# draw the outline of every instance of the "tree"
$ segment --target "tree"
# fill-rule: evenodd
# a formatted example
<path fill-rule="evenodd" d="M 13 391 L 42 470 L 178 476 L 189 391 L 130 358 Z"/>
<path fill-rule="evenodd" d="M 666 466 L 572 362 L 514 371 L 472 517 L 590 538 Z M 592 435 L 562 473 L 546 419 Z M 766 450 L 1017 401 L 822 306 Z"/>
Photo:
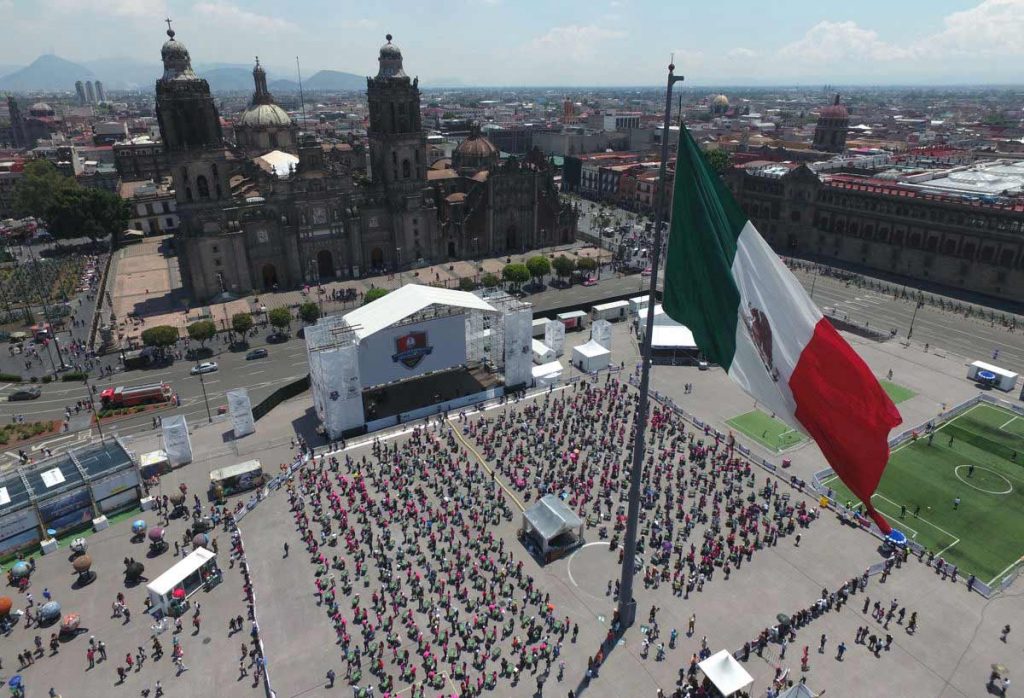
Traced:
<path fill-rule="evenodd" d="M 269 310 L 268 317 L 270 324 L 280 332 L 286 328 L 290 328 L 292 317 L 291 312 L 288 307 L 280 306 Z"/>
<path fill-rule="evenodd" d="M 317 321 L 320 316 L 320 309 L 317 303 L 312 301 L 306 301 L 299 306 L 299 314 L 302 320 L 307 324 L 311 324 Z"/>
<path fill-rule="evenodd" d="M 529 272 L 532 278 L 539 283 L 542 282 L 544 276 L 550 273 L 551 269 L 551 265 L 547 257 L 541 255 L 537 255 L 527 260 L 526 265 Z"/>
<path fill-rule="evenodd" d="M 388 290 L 383 288 L 372 288 L 364 294 L 363 305 L 368 304 L 388 294 Z"/>
<path fill-rule="evenodd" d="M 596 259 L 589 257 L 580 257 L 577 262 L 576 265 L 579 270 L 587 272 L 595 271 L 599 267 Z"/>
<path fill-rule="evenodd" d="M 211 320 L 200 320 L 187 326 L 186 330 L 190 339 L 199 342 L 201 347 L 205 347 L 205 342 L 212 338 L 216 335 L 216 324 Z"/>
<path fill-rule="evenodd" d="M 484 287 L 490 289 L 495 287 L 499 285 L 500 281 L 499 277 L 493 273 L 489 272 L 482 276 L 481 281 Z"/>
<path fill-rule="evenodd" d="M 12 205 L 17 215 L 48 219 L 51 206 L 56 198 L 63 192 L 79 188 L 77 182 L 74 178 L 63 176 L 52 163 L 42 158 L 26 163 L 22 177 L 18 180 L 13 192 Z"/>
<path fill-rule="evenodd" d="M 503 269 L 502 274 L 503 279 L 514 287 L 517 288 L 530 279 L 531 275 L 529 270 L 526 264 L 518 263 L 507 264 Z"/>
<path fill-rule="evenodd" d="M 169 347 L 174 345 L 180 336 L 177 328 L 169 325 L 159 325 L 144 330 L 141 334 L 141 338 L 144 345 L 157 348 L 161 354 Z"/>
<path fill-rule="evenodd" d="M 459 286 L 460 290 L 468 292 L 472 291 L 476 288 L 476 284 L 471 277 L 464 277 L 460 279 Z"/>
<path fill-rule="evenodd" d="M 552 265 L 556 274 L 560 278 L 565 278 L 570 277 L 576 266 L 574 261 L 564 255 L 560 255 L 554 259 Z"/>
<path fill-rule="evenodd" d="M 246 312 L 241 312 L 239 313 L 235 313 L 232 317 L 232 327 L 233 331 L 241 336 L 243 340 L 252 328 L 254 324 L 251 314 Z"/>
<path fill-rule="evenodd" d="M 54 199 L 47 214 L 48 230 L 56 237 L 65 239 L 86 236 L 93 240 L 110 235 L 116 236 L 126 228 L 130 214 L 129 204 L 114 193 L 92 188 L 78 188 L 60 192 Z"/>
<path fill-rule="evenodd" d="M 728 171 L 731 166 L 731 154 L 720 148 L 710 150 L 704 151 L 704 157 L 708 164 L 717 174 L 721 175 Z"/>

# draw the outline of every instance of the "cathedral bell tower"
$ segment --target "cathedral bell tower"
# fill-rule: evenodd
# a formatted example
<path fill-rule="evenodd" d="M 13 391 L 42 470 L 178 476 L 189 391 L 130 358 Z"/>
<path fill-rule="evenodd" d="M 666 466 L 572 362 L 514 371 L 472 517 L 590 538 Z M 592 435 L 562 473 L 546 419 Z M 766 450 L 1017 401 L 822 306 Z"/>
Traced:
<path fill-rule="evenodd" d="M 392 36 L 388 33 L 386 42 L 379 51 L 379 70 L 376 76 L 367 78 L 367 91 L 370 120 L 368 131 L 371 175 L 374 183 L 383 186 L 392 194 L 408 192 L 420 189 L 425 185 L 426 171 L 426 140 L 421 123 L 418 78 L 412 79 L 404 72 L 401 50 L 392 43 Z"/>
<path fill-rule="evenodd" d="M 168 24 L 167 34 L 169 38 L 163 45 L 161 51 L 164 69 L 163 76 L 156 82 L 156 109 L 161 135 L 165 150 L 170 153 L 199 148 L 221 147 L 223 138 L 220 120 L 207 80 L 198 77 L 192 70 L 189 53 L 185 45 L 175 39 L 175 32 L 170 27 L 170 20 L 166 20 Z"/>

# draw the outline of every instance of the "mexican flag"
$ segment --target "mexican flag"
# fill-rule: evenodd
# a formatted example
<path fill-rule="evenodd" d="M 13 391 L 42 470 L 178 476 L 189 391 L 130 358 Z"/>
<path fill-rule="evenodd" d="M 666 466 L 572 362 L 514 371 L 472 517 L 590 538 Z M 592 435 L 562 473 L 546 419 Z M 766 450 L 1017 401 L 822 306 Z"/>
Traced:
<path fill-rule="evenodd" d="M 889 457 L 888 432 L 902 421 L 899 413 L 868 367 L 818 310 L 799 283 L 756 230 L 725 185 L 710 168 L 688 130 L 682 128 L 680 134 L 668 250 L 664 276 L 664 312 L 690 329 L 705 357 L 726 369 L 730 377 L 774 416 L 813 438 L 838 476 L 863 503 L 884 534 L 891 528 L 870 502 Z"/>

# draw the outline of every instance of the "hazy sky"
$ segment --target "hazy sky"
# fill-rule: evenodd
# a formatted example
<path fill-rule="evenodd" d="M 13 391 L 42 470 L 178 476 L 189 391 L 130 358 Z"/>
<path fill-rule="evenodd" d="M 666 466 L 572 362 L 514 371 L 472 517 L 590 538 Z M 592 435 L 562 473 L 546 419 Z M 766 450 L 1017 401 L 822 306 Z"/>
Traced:
<path fill-rule="evenodd" d="M 1024 83 L 1024 0 L 412 0 L 0 0 L 0 64 L 25 64 L 49 50 L 74 61 L 124 56 L 149 61 L 158 59 L 167 15 L 196 62 L 250 62 L 257 53 L 266 65 L 291 65 L 299 53 L 306 74 L 325 67 L 367 75 L 376 71 L 376 52 L 388 31 L 403 50 L 407 73 L 419 75 L 425 87 L 433 80 L 458 78 L 471 85 L 660 85 L 670 52 L 690 84 L 737 84 L 850 83 L 873 84 Z"/>

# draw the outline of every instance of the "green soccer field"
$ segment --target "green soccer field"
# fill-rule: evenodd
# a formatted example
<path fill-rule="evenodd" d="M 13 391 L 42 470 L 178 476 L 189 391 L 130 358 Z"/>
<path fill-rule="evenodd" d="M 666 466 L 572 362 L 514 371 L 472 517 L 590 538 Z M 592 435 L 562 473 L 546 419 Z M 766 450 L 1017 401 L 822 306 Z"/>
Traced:
<path fill-rule="evenodd" d="M 982 403 L 939 426 L 930 440 L 924 436 L 895 449 L 873 499 L 874 507 L 908 537 L 959 567 L 963 575 L 976 574 L 979 580 L 990 585 L 999 581 L 1024 560 L 1024 419 L 1008 410 Z M 837 478 L 824 481 L 840 504 L 858 501 Z M 961 500 L 956 510 L 953 501 L 957 497 Z"/>
<path fill-rule="evenodd" d="M 879 382 L 892 401 L 896 404 L 903 402 L 915 396 L 916 392 L 896 383 L 880 378 Z"/>
<path fill-rule="evenodd" d="M 784 423 L 759 410 L 754 410 L 727 420 L 727 424 L 771 450 L 778 451 L 791 447 L 806 441 L 806 437 L 799 432 L 792 429 Z"/>

